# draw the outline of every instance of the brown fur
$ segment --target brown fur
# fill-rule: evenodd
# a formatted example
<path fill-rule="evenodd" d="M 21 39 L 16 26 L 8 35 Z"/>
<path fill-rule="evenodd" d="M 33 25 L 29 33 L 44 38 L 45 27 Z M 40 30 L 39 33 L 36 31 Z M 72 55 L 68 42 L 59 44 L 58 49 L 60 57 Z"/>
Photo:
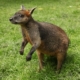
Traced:
<path fill-rule="evenodd" d="M 31 60 L 32 54 L 35 52 L 33 51 L 37 51 L 39 60 L 39 65 L 40 63 L 39 69 L 40 71 L 43 67 L 43 62 L 44 54 L 50 55 L 51 56 L 55 56 L 57 59 L 57 71 L 60 71 L 62 64 L 66 56 L 67 51 L 69 43 L 69 40 L 65 32 L 59 27 L 55 25 L 49 23 L 43 22 L 38 22 L 33 19 L 31 15 L 32 15 L 32 14 L 35 9 L 34 7 L 32 10 L 26 10 L 22 8 L 22 9 L 15 14 L 11 19 L 10 17 L 10 21 L 15 24 L 20 24 L 21 26 L 23 38 L 23 41 L 21 47 L 20 54 L 23 54 L 24 50 L 25 47 L 28 42 L 32 45 L 32 47 L 26 58 L 27 62 L 29 60 Z"/>

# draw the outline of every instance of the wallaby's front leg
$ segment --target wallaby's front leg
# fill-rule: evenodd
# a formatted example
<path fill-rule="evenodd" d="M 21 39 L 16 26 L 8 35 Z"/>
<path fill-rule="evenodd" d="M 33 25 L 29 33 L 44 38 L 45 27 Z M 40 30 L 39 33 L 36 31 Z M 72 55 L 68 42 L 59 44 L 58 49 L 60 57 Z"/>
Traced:
<path fill-rule="evenodd" d="M 40 39 L 37 38 L 37 41 L 34 42 L 32 47 L 26 58 L 27 61 L 31 60 L 32 55 L 40 45 L 41 43 Z"/>
<path fill-rule="evenodd" d="M 33 53 L 36 51 L 37 47 L 35 46 L 33 46 L 28 54 L 26 58 L 27 61 L 30 61 Z"/>
<path fill-rule="evenodd" d="M 21 45 L 20 54 L 23 55 L 24 51 L 24 49 L 26 45 L 28 42 L 27 40 L 24 40 Z"/>

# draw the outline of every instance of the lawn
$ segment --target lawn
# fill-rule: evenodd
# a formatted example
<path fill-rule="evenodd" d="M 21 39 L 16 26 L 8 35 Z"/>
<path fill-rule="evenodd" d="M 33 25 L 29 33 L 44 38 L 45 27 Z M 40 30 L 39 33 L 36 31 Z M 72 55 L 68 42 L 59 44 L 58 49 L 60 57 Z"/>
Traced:
<path fill-rule="evenodd" d="M 80 80 L 80 0 L 0 0 L 0 80 Z M 33 18 L 38 21 L 43 21 L 47 22 L 52 23 L 61 27 L 66 32 L 69 37 L 71 42 L 67 53 L 67 57 L 65 63 L 64 63 L 60 74 L 56 74 L 55 71 L 56 64 L 55 66 L 54 61 L 54 59 L 52 63 L 52 61 L 45 60 L 45 66 L 43 70 L 39 73 L 38 71 L 37 73 L 38 65 L 38 59 L 35 51 L 31 61 L 27 62 L 26 61 L 26 56 L 29 51 L 31 47 L 31 45 L 29 44 L 26 46 L 25 51 L 23 56 L 22 57 L 19 53 L 20 47 L 22 40 L 21 30 L 19 25 L 14 25 L 9 22 L 9 18 L 17 11 L 20 9 L 20 5 L 22 5 L 22 4 L 27 8 L 25 9 L 30 9 L 34 7 L 37 7 L 33 15 Z"/>

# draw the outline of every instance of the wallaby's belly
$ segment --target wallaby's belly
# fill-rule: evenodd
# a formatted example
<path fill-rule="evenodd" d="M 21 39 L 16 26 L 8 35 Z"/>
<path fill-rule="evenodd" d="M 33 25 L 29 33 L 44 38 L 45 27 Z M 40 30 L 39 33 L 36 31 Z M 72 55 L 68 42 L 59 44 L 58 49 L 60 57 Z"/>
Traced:
<path fill-rule="evenodd" d="M 52 56 L 56 56 L 59 51 L 57 50 L 53 51 L 47 50 L 48 49 L 44 48 L 44 45 L 41 49 L 40 46 L 37 50 L 41 53 L 46 54 Z"/>
<path fill-rule="evenodd" d="M 54 56 L 54 54 L 55 56 L 58 51 L 59 50 L 57 46 L 53 45 L 54 46 L 50 45 L 46 45 L 46 44 L 42 42 L 40 46 L 37 50 L 41 53 Z"/>

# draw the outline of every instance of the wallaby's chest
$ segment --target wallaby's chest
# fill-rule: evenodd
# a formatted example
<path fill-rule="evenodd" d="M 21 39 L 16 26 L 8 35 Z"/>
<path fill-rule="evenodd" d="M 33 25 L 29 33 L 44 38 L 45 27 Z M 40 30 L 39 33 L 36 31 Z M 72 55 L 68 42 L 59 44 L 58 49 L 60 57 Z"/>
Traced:
<path fill-rule="evenodd" d="M 30 35 L 26 29 L 27 28 L 22 27 L 21 30 L 22 28 L 22 32 L 23 38 L 32 44 L 32 42 L 30 36 Z"/>

